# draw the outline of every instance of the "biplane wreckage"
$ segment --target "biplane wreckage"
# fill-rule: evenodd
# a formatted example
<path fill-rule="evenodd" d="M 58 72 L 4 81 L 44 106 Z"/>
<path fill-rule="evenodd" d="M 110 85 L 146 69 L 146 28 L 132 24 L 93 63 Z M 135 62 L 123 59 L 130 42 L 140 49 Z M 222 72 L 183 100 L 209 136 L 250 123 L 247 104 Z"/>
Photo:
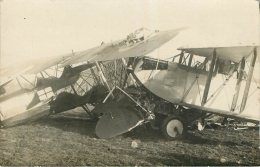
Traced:
<path fill-rule="evenodd" d="M 92 118 L 99 118 L 96 127 L 96 135 L 101 138 L 110 138 L 126 132 L 145 123 L 150 123 L 154 129 L 161 129 L 166 139 L 176 139 L 182 137 L 186 132 L 189 125 L 196 120 L 203 130 L 203 120 L 211 114 L 238 119 L 258 124 L 260 119 L 256 117 L 245 114 L 247 107 L 248 96 L 252 88 L 259 93 L 259 87 L 253 88 L 251 82 L 252 76 L 257 55 L 257 46 L 231 46 L 199 48 L 184 47 L 179 49 L 181 53 L 173 57 L 172 61 L 168 61 L 146 57 L 144 56 L 157 49 L 187 28 L 181 28 L 165 31 L 152 31 L 142 28 L 129 35 L 124 39 L 100 45 L 85 51 L 53 57 L 47 57 L 18 64 L 1 69 L 1 77 L 7 77 L 6 81 L 2 79 L 0 89 L 1 123 L 4 127 L 8 127 L 35 120 L 48 115 L 58 113 L 78 107 L 82 107 Z M 244 75 L 246 60 L 250 56 L 252 56 L 247 79 Z M 227 88 L 234 92 L 229 100 L 224 99 Z M 195 57 L 200 57 L 204 61 L 195 61 Z M 227 103 L 231 100 L 231 105 L 224 105 L 223 100 Z M 89 105 L 94 106 L 93 110 L 89 110 Z"/>

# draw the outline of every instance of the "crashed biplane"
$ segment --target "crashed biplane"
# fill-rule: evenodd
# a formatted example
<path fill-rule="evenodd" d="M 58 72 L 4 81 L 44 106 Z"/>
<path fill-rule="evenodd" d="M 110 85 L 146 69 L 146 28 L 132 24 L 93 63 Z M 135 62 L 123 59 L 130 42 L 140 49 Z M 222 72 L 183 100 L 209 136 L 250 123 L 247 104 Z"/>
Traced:
<path fill-rule="evenodd" d="M 85 110 L 93 117 L 85 103 L 95 105 L 103 101 L 102 97 L 109 91 L 111 84 L 116 84 L 122 88 L 123 83 L 121 81 L 126 77 L 123 71 L 127 62 L 124 58 L 135 56 L 140 56 L 145 55 L 153 51 L 176 36 L 183 28 L 173 30 L 161 32 L 140 29 L 134 33 L 135 37 L 129 35 L 127 38 L 98 46 L 85 51 L 64 55 L 51 57 L 47 57 L 11 65 L 1 69 L 0 102 L 1 107 L 0 112 L 1 124 L 5 127 L 12 126 L 37 119 L 50 114 L 64 111 L 81 106 Z M 103 72 L 110 68 L 112 64 L 117 71 L 112 74 L 107 74 L 109 78 L 106 79 Z M 104 62 L 109 60 L 114 60 L 111 62 Z M 107 80 L 111 81 L 108 84 Z M 81 63 L 87 61 L 87 63 Z"/>
<path fill-rule="evenodd" d="M 257 54 L 256 45 L 246 46 L 231 46 L 199 48 L 179 48 L 182 52 L 170 61 L 143 57 L 157 49 L 187 28 L 180 28 L 163 32 L 149 30 L 141 28 L 128 36 L 124 39 L 101 45 L 88 50 L 71 54 L 29 62 L 12 67 L 8 67 L 1 70 L 1 77 L 10 76 L 7 80 L 1 83 L 1 95 L 0 100 L 2 125 L 7 127 L 33 120 L 50 114 L 57 113 L 78 107 L 82 107 L 92 118 L 99 117 L 96 129 L 96 135 L 101 138 L 110 138 L 129 131 L 137 126 L 150 122 L 153 129 L 161 129 L 166 139 L 174 139 L 182 137 L 192 123 L 198 120 L 199 125 L 203 127 L 204 119 L 211 114 L 240 119 L 258 124 L 259 118 L 242 113 L 246 108 L 246 103 L 248 96 L 252 75 Z M 230 84 L 233 89 L 232 106 L 223 104 L 223 90 Z M 248 73 L 247 80 L 243 79 L 246 60 L 252 54 L 252 59 Z M 195 55 L 201 56 L 204 61 L 195 61 Z M 94 110 L 90 111 L 86 104 L 94 106 Z M 239 92 L 244 92 L 243 97 L 239 96 Z M 47 70 L 53 70 L 51 75 Z M 237 78 L 232 77 L 237 73 Z M 260 91 L 258 86 L 255 91 Z"/>

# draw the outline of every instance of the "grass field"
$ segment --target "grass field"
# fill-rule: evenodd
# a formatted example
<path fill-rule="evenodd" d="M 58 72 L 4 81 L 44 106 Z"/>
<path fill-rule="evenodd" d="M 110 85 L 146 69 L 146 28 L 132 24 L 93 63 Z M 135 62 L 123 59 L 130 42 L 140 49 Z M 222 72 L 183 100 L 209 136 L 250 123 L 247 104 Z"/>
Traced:
<path fill-rule="evenodd" d="M 132 131 L 108 140 L 100 139 L 95 135 L 95 128 L 96 122 L 89 119 L 84 111 L 76 109 L 48 117 L 35 122 L 10 128 L 0 129 L 0 166 L 25 166 L 56 165 L 63 166 L 68 165 L 73 166 L 90 165 L 94 166 L 115 165 L 121 166 L 130 165 L 147 165 L 151 166 L 158 165 L 260 165 L 259 150 L 259 131 L 254 129 L 242 130 L 235 130 L 232 128 L 208 128 L 201 132 L 195 131 L 189 131 L 185 139 L 178 141 L 166 141 L 163 137 L 160 132 L 151 132 L 143 126 L 137 128 Z"/>

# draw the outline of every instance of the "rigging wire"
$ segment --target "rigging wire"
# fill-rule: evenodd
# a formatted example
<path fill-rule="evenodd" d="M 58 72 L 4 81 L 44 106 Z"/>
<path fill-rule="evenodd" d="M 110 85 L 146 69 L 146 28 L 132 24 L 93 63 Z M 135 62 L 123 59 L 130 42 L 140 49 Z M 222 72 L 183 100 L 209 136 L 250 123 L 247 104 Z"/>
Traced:
<path fill-rule="evenodd" d="M 222 79 L 225 81 L 222 83 L 222 85 L 217 88 L 217 89 L 210 97 L 206 102 L 205 104 L 212 99 L 212 100 L 209 105 L 209 108 L 211 106 L 216 99 L 223 89 L 225 87 L 226 83 L 228 83 L 229 80 L 232 75 L 230 75 L 224 80 L 224 77 L 227 77 L 225 75 L 223 78 L 223 74 L 222 76 Z"/>
<path fill-rule="evenodd" d="M 229 100 L 227 92 L 227 88 L 228 87 L 224 86 L 227 100 L 228 104 L 229 110 L 231 110 L 231 107 L 229 103 Z M 227 81 L 227 84 L 226 85 L 229 83 Z M 227 78 L 225 79 L 227 80 Z M 231 76 L 231 75 L 230 74 L 230 76 Z"/>

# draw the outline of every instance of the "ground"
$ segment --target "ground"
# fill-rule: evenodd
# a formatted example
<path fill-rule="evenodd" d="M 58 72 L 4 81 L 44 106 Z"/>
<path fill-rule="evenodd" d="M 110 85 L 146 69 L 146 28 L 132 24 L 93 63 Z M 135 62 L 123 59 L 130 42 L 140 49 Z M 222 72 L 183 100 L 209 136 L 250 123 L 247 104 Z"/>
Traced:
<path fill-rule="evenodd" d="M 132 131 L 108 140 L 100 139 L 95 135 L 95 128 L 96 122 L 89 120 L 86 114 L 80 110 L 73 110 L 55 115 L 27 124 L 9 128 L 0 129 L 0 166 L 28 166 L 57 165 L 62 166 L 66 165 L 75 166 L 89 165 L 96 166 L 112 165 L 123 166 L 135 165 L 136 166 L 186 165 L 260 165 L 259 131 L 257 129 L 237 130 L 233 128 L 208 128 L 201 132 L 195 131 L 189 131 L 185 139 L 174 141 L 166 141 L 160 132 L 152 132 L 143 126 L 137 128 Z"/>

